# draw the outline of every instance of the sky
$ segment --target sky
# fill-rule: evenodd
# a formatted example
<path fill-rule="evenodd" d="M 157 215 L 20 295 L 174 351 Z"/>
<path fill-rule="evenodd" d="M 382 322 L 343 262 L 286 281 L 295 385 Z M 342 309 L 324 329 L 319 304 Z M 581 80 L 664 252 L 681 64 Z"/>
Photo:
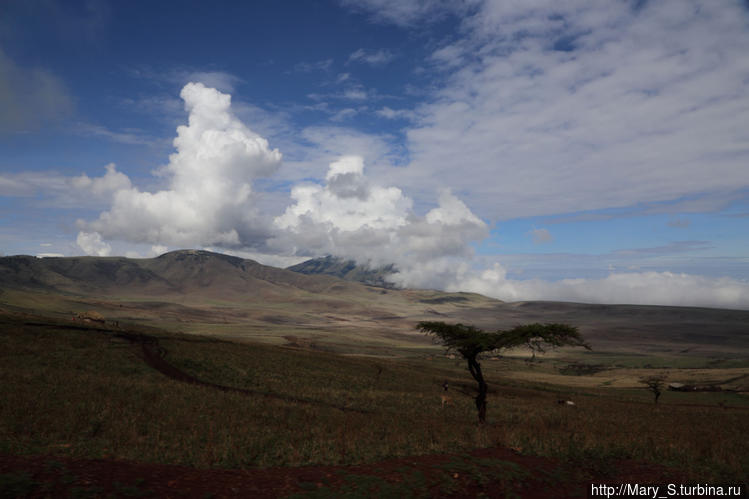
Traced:
<path fill-rule="evenodd" d="M 396 263 L 395 283 L 401 286 L 477 292 L 508 301 L 539 300 L 749 308 L 749 3 L 737 0 L 529 0 L 412 0 L 204 1 L 6 0 L 0 3 L 0 253 L 6 255 L 151 257 L 174 249 L 201 248 L 232 254 L 283 267 L 329 253 L 372 265 Z"/>

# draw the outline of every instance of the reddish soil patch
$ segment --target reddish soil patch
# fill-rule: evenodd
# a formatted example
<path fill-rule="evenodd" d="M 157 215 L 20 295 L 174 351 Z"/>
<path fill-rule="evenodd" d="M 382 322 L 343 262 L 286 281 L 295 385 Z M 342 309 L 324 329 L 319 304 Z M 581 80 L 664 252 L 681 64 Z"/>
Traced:
<path fill-rule="evenodd" d="M 520 455 L 508 449 L 493 448 L 477 450 L 464 455 L 438 455 L 393 459 L 371 464 L 346 466 L 308 466 L 304 467 L 233 470 L 214 469 L 204 470 L 172 465 L 139 463 L 100 459 L 76 459 L 54 456 L 0 456 L 0 497 L 109 497 L 237 498 L 242 497 L 265 498 L 295 495 L 322 497 L 336 496 L 383 497 L 504 497 L 508 495 L 531 498 L 565 498 L 588 497 L 591 483 L 685 483 L 684 477 L 662 467 L 628 462 L 615 462 L 609 475 L 601 476 L 575 465 L 562 463 L 546 458 Z"/>

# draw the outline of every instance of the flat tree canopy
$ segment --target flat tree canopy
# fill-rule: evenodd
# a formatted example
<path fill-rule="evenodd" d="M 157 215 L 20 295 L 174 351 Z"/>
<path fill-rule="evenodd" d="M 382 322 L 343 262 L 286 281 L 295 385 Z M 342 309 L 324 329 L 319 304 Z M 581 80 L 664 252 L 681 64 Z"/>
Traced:
<path fill-rule="evenodd" d="M 478 412 L 479 421 L 484 423 L 486 415 L 486 395 L 488 387 L 483 377 L 478 357 L 483 353 L 525 346 L 535 353 L 542 353 L 548 348 L 564 346 L 579 346 L 590 349 L 589 345 L 584 341 L 577 328 L 566 324 L 554 323 L 544 324 L 536 323 L 517 326 L 507 331 L 486 332 L 471 325 L 457 324 L 449 324 L 439 321 L 423 321 L 418 323 L 417 329 L 432 335 L 450 351 L 457 351 L 466 359 L 469 371 L 478 384 L 478 394 L 475 400 Z"/>

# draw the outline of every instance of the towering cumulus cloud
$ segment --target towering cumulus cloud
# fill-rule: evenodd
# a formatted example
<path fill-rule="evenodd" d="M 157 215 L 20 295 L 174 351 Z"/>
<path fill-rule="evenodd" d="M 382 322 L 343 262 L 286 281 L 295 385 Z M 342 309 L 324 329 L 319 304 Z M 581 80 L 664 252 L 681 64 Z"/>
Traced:
<path fill-rule="evenodd" d="M 132 186 L 115 191 L 111 209 L 101 214 L 98 220 L 82 224 L 82 235 L 79 240 L 88 241 L 101 240 L 93 235 L 97 233 L 104 238 L 122 239 L 132 242 L 181 246 L 216 245 L 227 247 L 252 247 L 263 242 L 268 234 L 269 226 L 254 208 L 252 182 L 256 178 L 273 174 L 281 163 L 281 152 L 269 148 L 268 142 L 245 126 L 231 111 L 231 96 L 197 83 L 188 83 L 180 94 L 189 113 L 189 125 L 178 127 L 174 144 L 176 152 L 170 155 L 168 164 L 161 169 L 161 173 L 168 178 L 169 188 L 152 193 L 140 191 Z"/>
<path fill-rule="evenodd" d="M 441 193 L 438 206 L 422 217 L 412 211 L 413 202 L 399 188 L 374 185 L 365 177 L 362 157 L 347 156 L 331 164 L 324 185 L 309 184 L 295 187 L 290 194 L 295 203 L 286 209 L 285 213 L 275 219 L 275 224 L 280 231 L 273 245 L 279 248 L 290 248 L 298 254 L 316 255 L 329 253 L 375 264 L 395 263 L 399 268 L 409 268 L 421 261 L 447 257 L 471 257 L 469 242 L 485 238 L 489 232 L 486 224 L 471 212 L 464 203 L 447 191 Z"/>

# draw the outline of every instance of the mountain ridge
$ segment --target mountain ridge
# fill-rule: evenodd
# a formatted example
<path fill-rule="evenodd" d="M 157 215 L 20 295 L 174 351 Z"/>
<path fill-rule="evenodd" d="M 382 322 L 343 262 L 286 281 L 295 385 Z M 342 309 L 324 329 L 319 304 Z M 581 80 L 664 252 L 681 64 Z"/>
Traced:
<path fill-rule="evenodd" d="M 232 339 L 277 342 L 290 337 L 310 339 L 313 344 L 332 344 L 344 351 L 380 352 L 389 348 L 422 348 L 431 341 L 413 328 L 421 320 L 436 320 L 469 324 L 488 330 L 505 329 L 520 324 L 538 322 L 561 322 L 576 325 L 596 348 L 635 351 L 669 352 L 673 356 L 694 350 L 732 358 L 749 350 L 749 311 L 701 308 L 530 301 L 507 303 L 478 294 L 376 287 L 330 275 L 302 273 L 263 265 L 253 260 L 202 250 L 177 250 L 154 258 L 134 259 L 122 257 L 36 257 L 25 255 L 0 257 L 0 309 L 49 313 L 58 318 L 68 318 L 84 311 L 95 311 L 108 319 L 154 325 L 167 329 L 213 335 Z"/>
<path fill-rule="evenodd" d="M 454 312 L 490 306 L 501 302 L 479 295 L 462 293 L 460 299 L 442 304 L 429 303 L 430 299 L 452 295 L 441 291 L 421 290 L 397 290 L 374 287 L 328 275 L 309 275 L 264 265 L 253 260 L 202 250 L 177 250 L 153 258 L 131 259 L 123 257 L 51 257 L 13 256 L 0 258 L 0 307 L 11 310 L 50 313 L 58 317 L 72 317 L 83 311 L 95 311 L 110 320 L 148 323 L 167 329 L 218 335 L 232 339 L 255 339 L 274 342 L 287 336 L 331 338 L 338 344 L 392 344 L 423 345 L 429 341 L 413 327 L 418 321 L 438 317 L 450 317 Z"/>
<path fill-rule="evenodd" d="M 29 289 L 44 289 L 86 294 L 97 291 L 119 294 L 132 288 L 136 291 L 166 294 L 189 292 L 198 288 L 229 288 L 236 292 L 255 294 L 254 286 L 275 285 L 295 287 L 318 293 L 336 282 L 327 276 L 307 276 L 282 269 L 263 265 L 253 260 L 202 250 L 177 250 L 152 258 L 135 259 L 124 257 L 38 257 L 19 255 L 0 258 L 0 287 L 19 287 Z"/>
<path fill-rule="evenodd" d="M 386 276 L 399 272 L 394 264 L 390 264 L 372 268 L 368 265 L 358 264 L 355 260 L 327 255 L 328 256 L 318 258 L 310 259 L 285 269 L 307 275 L 327 275 L 337 277 L 348 281 L 359 282 L 369 286 L 381 287 L 388 289 L 395 289 L 398 287 L 393 283 L 388 281 Z"/>

